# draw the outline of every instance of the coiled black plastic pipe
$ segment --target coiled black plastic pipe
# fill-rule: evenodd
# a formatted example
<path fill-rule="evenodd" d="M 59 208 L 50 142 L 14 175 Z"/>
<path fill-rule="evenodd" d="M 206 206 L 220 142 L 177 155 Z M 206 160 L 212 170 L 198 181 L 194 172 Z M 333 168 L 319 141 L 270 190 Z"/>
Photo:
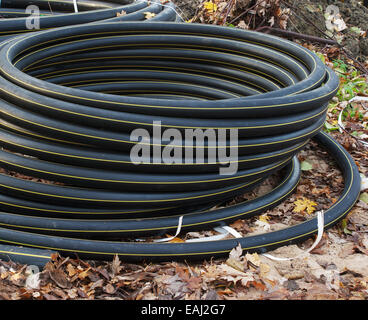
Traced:
<path fill-rule="evenodd" d="M 16 35 L 53 28 L 82 24 L 105 22 L 136 21 L 168 21 L 179 21 L 181 17 L 177 16 L 174 4 L 170 2 L 164 4 L 157 0 L 148 1 L 144 0 L 88 1 L 77 1 L 77 11 L 76 13 L 73 0 L 53 1 L 40 0 L 36 1 L 32 0 L 19 0 L 15 1 L 5 0 L 1 0 L 0 5 L 0 24 L 0 42 L 10 38 Z M 27 24 L 27 19 L 35 18 L 36 12 L 31 10 L 36 7 L 38 8 L 39 18 L 39 27 L 37 23 L 37 28 L 32 27 L 35 23 Z"/>
<path fill-rule="evenodd" d="M 174 4 L 170 2 L 163 4 L 159 1 L 112 0 L 110 1 L 78 1 L 75 9 L 73 1 L 68 0 L 58 1 L 46 1 L 42 0 L 36 1 L 23 0 L 11 1 L 5 0 L 0 2 L 0 47 L 12 38 L 21 34 L 30 32 L 76 24 L 121 21 L 181 21 L 180 17 L 177 16 Z M 4 259 L 12 259 L 21 263 L 26 262 L 41 266 L 49 260 L 50 256 L 50 252 L 33 252 L 33 255 L 30 249 L 5 246 L 0 249 L 0 256 Z M 31 19 L 35 16 L 34 6 L 38 6 L 39 22 L 39 28 L 27 28 L 27 19 Z"/>
<path fill-rule="evenodd" d="M 330 227 L 346 215 L 357 199 L 360 187 L 359 173 L 349 154 L 335 141 L 324 133 L 318 133 L 324 122 L 327 105 L 338 89 L 338 78 L 312 52 L 294 43 L 268 35 L 230 28 L 193 24 L 132 22 L 82 25 L 41 32 L 14 39 L 3 45 L 0 54 L 0 146 L 0 164 L 11 174 L 0 174 L 0 226 L 0 239 L 5 243 L 59 251 L 68 254 L 76 253 L 82 257 L 104 259 L 116 254 L 127 260 L 203 259 L 226 254 L 240 242 L 244 250 L 263 252 L 281 245 L 300 241 L 317 231 L 315 218 L 278 232 L 231 240 L 195 243 L 144 243 L 113 241 L 117 239 L 149 235 L 162 235 L 177 228 L 179 216 L 183 216 L 182 230 L 210 228 L 258 214 L 284 200 L 297 186 L 300 170 L 295 155 L 313 137 L 331 153 L 344 173 L 345 189 L 339 200 L 325 213 L 325 226 Z M 224 145 L 211 142 L 202 145 L 188 141 L 186 146 L 176 145 L 181 150 L 192 146 L 197 150 L 238 150 L 238 156 L 229 159 L 238 166 L 237 173 L 230 175 L 220 175 L 220 157 L 210 164 L 204 160 L 187 164 L 180 155 L 171 164 L 160 162 L 151 154 L 141 165 L 135 165 L 130 159 L 130 149 L 139 142 L 129 139 L 133 129 L 143 129 L 152 134 L 158 129 L 177 129 L 184 134 L 188 129 L 219 130 L 236 130 L 239 140 L 235 146 L 230 139 Z M 253 188 L 274 172 L 283 169 L 285 177 L 278 187 L 267 195 L 254 200 L 215 210 L 211 207 Z M 47 184 L 18 178 L 20 174 L 59 183 Z M 150 137 L 145 145 L 167 147 L 167 142 L 158 143 Z"/>

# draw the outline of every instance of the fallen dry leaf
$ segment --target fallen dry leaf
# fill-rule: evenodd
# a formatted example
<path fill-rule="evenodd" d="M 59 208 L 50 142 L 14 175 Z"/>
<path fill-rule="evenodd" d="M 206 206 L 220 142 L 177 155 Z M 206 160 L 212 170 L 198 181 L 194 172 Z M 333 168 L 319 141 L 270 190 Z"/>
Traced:
<path fill-rule="evenodd" d="M 112 262 L 111 267 L 112 272 L 113 276 L 114 276 L 118 275 L 123 268 L 121 265 L 121 262 L 118 255 L 115 255 Z"/>
<path fill-rule="evenodd" d="M 257 253 L 249 254 L 248 252 L 245 257 L 248 262 L 248 263 L 250 267 L 256 268 L 260 267 L 261 262 L 259 257 Z"/>
<path fill-rule="evenodd" d="M 67 266 L 67 268 L 66 268 L 68 272 L 69 277 L 72 277 L 78 273 L 78 272 L 74 267 L 73 265 L 69 263 Z"/>
<path fill-rule="evenodd" d="M 104 287 L 104 291 L 109 294 L 113 294 L 115 291 L 115 289 L 113 285 L 109 284 L 108 284 Z"/>
<path fill-rule="evenodd" d="M 116 15 L 118 17 L 125 16 L 127 14 L 123 9 L 121 12 L 117 12 Z"/>
<path fill-rule="evenodd" d="M 308 199 L 304 197 L 301 198 L 295 201 L 294 202 L 295 207 L 294 207 L 293 211 L 297 213 L 302 213 L 307 212 L 305 213 L 311 214 L 316 210 L 315 206 L 317 206 L 317 203 Z"/>
<path fill-rule="evenodd" d="M 156 14 L 151 12 L 144 12 L 145 18 L 146 19 L 148 20 L 156 16 Z"/>

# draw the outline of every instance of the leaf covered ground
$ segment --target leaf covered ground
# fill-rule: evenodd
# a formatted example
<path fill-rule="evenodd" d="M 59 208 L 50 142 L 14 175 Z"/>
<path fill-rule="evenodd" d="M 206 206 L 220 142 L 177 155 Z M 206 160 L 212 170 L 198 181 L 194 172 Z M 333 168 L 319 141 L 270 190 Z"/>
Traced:
<path fill-rule="evenodd" d="M 240 247 L 234 248 L 227 258 L 194 263 L 186 262 L 177 262 L 134 264 L 124 262 L 115 257 L 113 261 L 86 261 L 76 258 L 65 258 L 55 255 L 41 272 L 35 272 L 28 266 L 0 260 L 0 299 L 9 300 L 31 299 L 38 300 L 96 299 L 103 300 L 200 300 L 242 300 L 269 299 L 282 300 L 351 299 L 364 300 L 368 298 L 368 98 L 367 72 L 368 62 L 365 53 L 366 31 L 363 24 L 354 24 L 354 20 L 343 14 L 347 7 L 342 7 L 341 20 L 331 30 L 325 27 L 325 38 L 335 39 L 339 45 L 333 45 L 302 39 L 294 39 L 299 43 L 316 52 L 325 63 L 334 69 L 340 78 L 340 89 L 335 98 L 330 102 L 327 121 L 324 130 L 337 139 L 352 155 L 362 176 L 362 192 L 359 200 L 347 217 L 334 227 L 325 231 L 321 240 L 311 252 L 307 253 L 316 238 L 311 238 L 301 244 L 286 246 L 270 252 L 273 256 L 292 259 L 281 261 L 276 261 L 262 255 L 247 253 L 243 254 Z M 344 187 L 343 177 L 332 158 L 312 140 L 298 156 L 302 166 L 302 177 L 296 192 L 277 207 L 249 220 L 237 220 L 230 226 L 243 236 L 281 229 L 311 218 L 318 212 L 326 209 L 336 202 Z M 286 30 L 301 29 L 297 23 L 300 14 L 280 1 L 216 0 L 212 1 L 188 0 L 179 2 L 188 22 L 214 23 L 234 27 L 250 29 L 262 26 L 274 26 Z M 238 202 L 254 198 L 271 190 L 281 177 L 273 175 L 258 188 L 232 201 Z M 312 0 L 302 4 L 306 15 L 317 16 L 322 22 L 330 18 L 323 14 L 325 7 Z M 182 241 L 186 239 L 215 235 L 216 231 L 199 231 L 180 235 L 172 241 Z M 358 48 L 355 55 L 352 49 L 343 49 L 346 41 L 354 42 Z M 321 25 L 313 26 L 304 21 L 306 30 L 322 29 Z M 354 1 L 344 1 L 351 3 L 351 13 L 354 8 Z"/>

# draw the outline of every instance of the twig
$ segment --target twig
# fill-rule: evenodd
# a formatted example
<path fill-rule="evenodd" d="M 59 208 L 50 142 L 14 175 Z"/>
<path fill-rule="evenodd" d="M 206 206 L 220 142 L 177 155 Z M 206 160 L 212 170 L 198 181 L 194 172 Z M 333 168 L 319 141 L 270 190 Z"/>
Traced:
<path fill-rule="evenodd" d="M 221 12 L 216 18 L 214 22 L 214 24 L 217 24 L 218 20 L 221 18 L 225 11 L 225 10 L 229 4 L 230 3 L 226 3 L 226 4 L 223 8 Z"/>
<path fill-rule="evenodd" d="M 260 24 L 259 22 L 259 28 L 263 26 L 266 21 L 266 18 L 264 18 L 261 22 Z"/>
<path fill-rule="evenodd" d="M 290 37 L 302 39 L 310 41 L 323 43 L 333 45 L 338 45 L 338 42 L 334 40 L 326 39 L 314 36 L 309 35 L 281 29 L 268 26 L 262 26 L 264 27 L 257 28 L 255 31 L 263 32 L 263 30 L 269 31 L 270 33 L 274 33 L 279 34 Z"/>
<path fill-rule="evenodd" d="M 221 25 L 225 25 L 224 24 L 226 21 L 230 11 L 234 3 L 234 0 L 230 0 L 230 2 L 227 2 L 226 7 L 225 5 L 221 12 L 216 18 L 214 22 L 214 24 L 218 24 L 217 23 L 222 17 Z M 226 14 L 227 15 L 223 16 L 225 12 L 226 8 L 227 9 Z"/>
<path fill-rule="evenodd" d="M 51 13 L 53 16 L 53 12 L 49 1 L 48 0 L 48 5 Z"/>
<path fill-rule="evenodd" d="M 231 0 L 227 11 L 226 10 L 226 14 L 222 21 L 222 25 L 224 25 L 224 23 L 226 23 L 227 18 L 231 10 L 235 3 L 235 0 Z"/>
<path fill-rule="evenodd" d="M 294 23 L 291 18 L 290 20 L 289 18 L 288 22 L 293 25 L 293 27 L 298 33 L 302 33 L 301 32 L 298 28 Z"/>
<path fill-rule="evenodd" d="M 242 17 L 246 14 L 251 10 L 255 9 L 259 4 L 257 2 L 256 4 L 247 9 L 237 16 L 237 17 L 230 21 L 230 25 L 231 24 L 237 20 Z"/>

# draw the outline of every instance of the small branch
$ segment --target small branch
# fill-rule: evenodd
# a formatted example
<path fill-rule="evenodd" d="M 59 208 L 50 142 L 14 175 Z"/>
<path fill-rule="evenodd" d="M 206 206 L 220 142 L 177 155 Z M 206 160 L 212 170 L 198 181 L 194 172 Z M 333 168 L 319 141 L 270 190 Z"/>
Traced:
<path fill-rule="evenodd" d="M 233 0 L 231 0 L 228 6 L 225 16 L 223 17 L 222 24 L 223 25 L 225 24 L 227 19 L 229 15 L 231 10 L 233 7 L 235 3 L 235 1 Z M 223 14 L 222 12 L 221 15 Z"/>
<path fill-rule="evenodd" d="M 246 14 L 251 10 L 256 9 L 254 8 L 258 7 L 259 4 L 257 2 L 256 4 L 248 8 L 244 11 L 231 21 L 230 20 L 230 24 L 234 23 L 237 20 L 242 17 Z"/>
<path fill-rule="evenodd" d="M 226 9 L 230 4 L 231 3 L 227 3 L 224 7 L 221 12 L 216 18 L 214 21 L 214 25 L 215 23 L 217 26 L 218 21 L 223 15 L 224 14 Z M 222 21 L 223 23 L 223 18 Z"/>
<path fill-rule="evenodd" d="M 279 34 L 285 36 L 295 38 L 303 39 L 309 41 L 323 43 L 333 45 L 338 45 L 338 42 L 334 40 L 326 39 L 314 36 L 309 35 L 281 29 L 268 26 L 264 26 L 259 28 L 258 28 L 254 31 L 262 32 L 266 31 L 269 33 Z"/>

